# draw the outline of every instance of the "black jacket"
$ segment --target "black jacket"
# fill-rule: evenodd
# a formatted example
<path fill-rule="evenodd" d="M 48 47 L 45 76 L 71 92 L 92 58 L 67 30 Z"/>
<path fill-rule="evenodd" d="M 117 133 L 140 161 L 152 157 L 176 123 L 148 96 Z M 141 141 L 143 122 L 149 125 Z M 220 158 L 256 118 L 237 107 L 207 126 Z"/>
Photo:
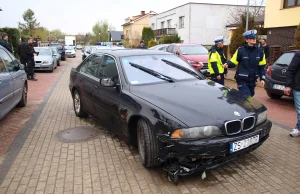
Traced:
<path fill-rule="evenodd" d="M 1 47 L 2 46 L 12 53 L 12 51 L 11 46 L 7 43 L 8 42 L 2 39 L 0 42 Z"/>
<path fill-rule="evenodd" d="M 148 49 L 144 46 L 142 46 L 140 45 L 136 48 L 143 49 Z"/>
<path fill-rule="evenodd" d="M 265 45 L 267 46 L 263 46 L 262 45 L 265 56 L 265 57 L 267 60 L 270 54 L 270 49 L 269 45 Z"/>
<path fill-rule="evenodd" d="M 286 82 L 285 86 L 288 87 L 289 87 L 295 90 L 300 91 L 300 51 L 297 51 L 294 56 L 288 68 L 286 75 Z"/>
<path fill-rule="evenodd" d="M 24 54 L 25 60 L 34 60 L 34 54 L 35 52 L 33 46 L 31 44 L 25 43 L 24 46 Z"/>
<path fill-rule="evenodd" d="M 18 46 L 18 54 L 20 58 L 21 61 L 25 59 L 25 54 L 24 49 L 25 43 L 20 43 Z"/>

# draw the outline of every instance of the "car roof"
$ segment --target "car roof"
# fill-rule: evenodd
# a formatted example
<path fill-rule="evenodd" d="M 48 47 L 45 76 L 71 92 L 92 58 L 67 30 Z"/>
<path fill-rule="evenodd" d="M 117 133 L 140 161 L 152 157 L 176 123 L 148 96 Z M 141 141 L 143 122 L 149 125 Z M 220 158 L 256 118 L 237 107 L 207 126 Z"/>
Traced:
<path fill-rule="evenodd" d="M 174 55 L 171 53 L 163 52 L 155 50 L 141 49 L 115 49 L 117 50 L 111 49 L 105 49 L 101 50 L 98 51 L 101 51 L 96 53 L 102 53 L 109 54 L 120 57 L 128 56 L 149 55 Z"/>
<path fill-rule="evenodd" d="M 174 43 L 170 45 L 183 46 L 198 46 L 202 44 L 190 43 Z"/>
<path fill-rule="evenodd" d="M 300 49 L 298 49 L 294 50 L 286 51 L 285 53 L 295 52 L 300 51 Z"/>

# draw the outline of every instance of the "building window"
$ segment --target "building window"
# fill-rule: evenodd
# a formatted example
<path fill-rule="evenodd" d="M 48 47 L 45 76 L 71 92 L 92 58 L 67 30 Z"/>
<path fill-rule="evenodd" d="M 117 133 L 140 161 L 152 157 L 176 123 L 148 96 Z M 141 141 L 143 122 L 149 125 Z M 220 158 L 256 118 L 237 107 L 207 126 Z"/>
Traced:
<path fill-rule="evenodd" d="M 170 19 L 171 20 L 167 20 L 167 28 L 171 28 L 172 24 L 171 25 L 172 20 Z"/>
<path fill-rule="evenodd" d="M 153 22 L 151 25 L 152 30 L 154 30 L 155 26 L 155 24 Z"/>
<path fill-rule="evenodd" d="M 166 22 L 161 22 L 161 29 L 165 28 L 164 27 L 164 23 Z"/>
<path fill-rule="evenodd" d="M 300 6 L 300 0 L 284 0 L 284 2 L 283 7 L 286 8 L 298 6 Z"/>
<path fill-rule="evenodd" d="M 181 17 L 179 17 L 179 28 L 184 28 L 184 18 L 186 17 L 183 16 Z"/>

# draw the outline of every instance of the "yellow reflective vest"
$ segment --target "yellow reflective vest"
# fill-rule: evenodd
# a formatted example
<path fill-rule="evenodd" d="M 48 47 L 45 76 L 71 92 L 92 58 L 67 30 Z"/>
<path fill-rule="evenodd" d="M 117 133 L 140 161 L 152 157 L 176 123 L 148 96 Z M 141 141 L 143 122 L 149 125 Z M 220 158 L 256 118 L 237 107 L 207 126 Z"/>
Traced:
<path fill-rule="evenodd" d="M 217 51 L 215 47 L 216 46 L 213 46 L 209 53 L 208 67 L 210 74 L 215 74 L 217 75 L 222 74 L 224 73 L 224 69 L 220 54 Z M 216 66 L 218 71 L 219 72 L 215 72 L 214 68 L 212 67 L 215 66 Z"/>

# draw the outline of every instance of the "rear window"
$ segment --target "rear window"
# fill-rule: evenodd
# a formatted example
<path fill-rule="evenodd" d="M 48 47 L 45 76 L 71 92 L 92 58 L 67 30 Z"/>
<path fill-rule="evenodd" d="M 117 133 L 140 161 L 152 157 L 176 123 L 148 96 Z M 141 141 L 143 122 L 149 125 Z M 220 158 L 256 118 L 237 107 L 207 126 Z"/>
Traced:
<path fill-rule="evenodd" d="M 294 58 L 295 53 L 293 52 L 289 53 L 285 53 L 281 56 L 275 61 L 275 64 L 280 64 L 289 65 L 291 63 L 293 56 Z"/>
<path fill-rule="evenodd" d="M 56 47 L 58 49 L 62 49 L 62 45 L 60 44 L 51 44 L 48 46 L 52 47 Z"/>
<path fill-rule="evenodd" d="M 199 55 L 208 54 L 208 51 L 205 47 L 201 46 L 180 46 L 180 49 L 183 55 Z"/>

